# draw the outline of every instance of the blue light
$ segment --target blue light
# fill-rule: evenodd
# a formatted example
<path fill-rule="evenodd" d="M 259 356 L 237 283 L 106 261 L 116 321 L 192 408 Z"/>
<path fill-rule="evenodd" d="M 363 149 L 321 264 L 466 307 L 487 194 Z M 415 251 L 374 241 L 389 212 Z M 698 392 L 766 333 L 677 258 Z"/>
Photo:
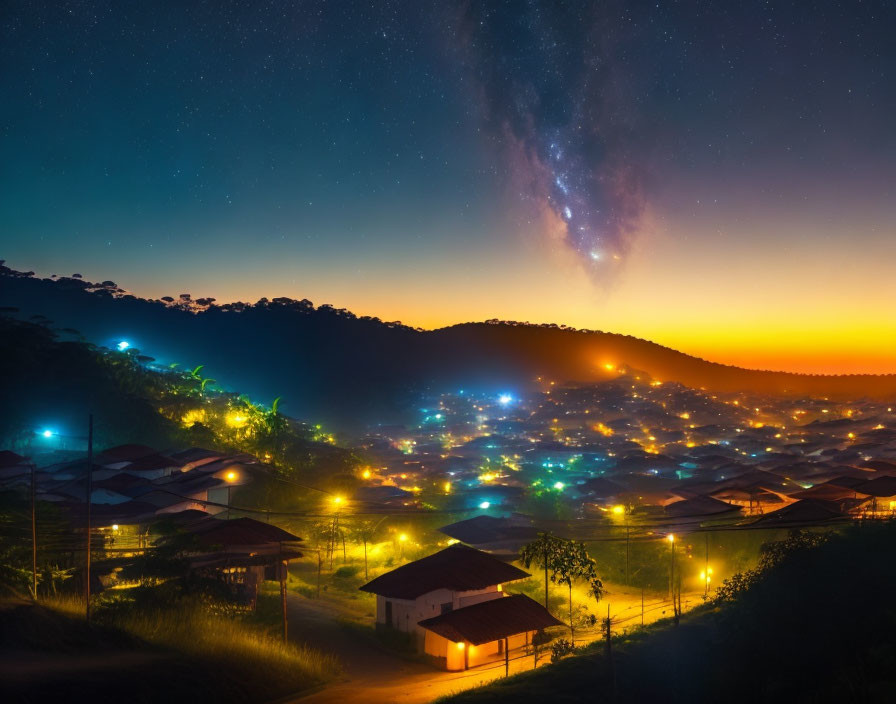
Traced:
<path fill-rule="evenodd" d="M 499 403 L 504 406 L 508 405 L 513 401 L 513 397 L 509 394 L 501 394 L 498 398 Z"/>
<path fill-rule="evenodd" d="M 121 340 L 117 345 L 118 350 L 120 351 L 124 351 L 130 347 L 130 343 L 125 340 Z"/>
<path fill-rule="evenodd" d="M 482 509 L 488 509 L 491 505 L 489 501 L 484 501 L 479 504 L 479 508 Z"/>
<path fill-rule="evenodd" d="M 52 437 L 55 433 L 51 430 L 49 429 L 45 429 L 40 433 L 43 437 L 48 438 Z"/>

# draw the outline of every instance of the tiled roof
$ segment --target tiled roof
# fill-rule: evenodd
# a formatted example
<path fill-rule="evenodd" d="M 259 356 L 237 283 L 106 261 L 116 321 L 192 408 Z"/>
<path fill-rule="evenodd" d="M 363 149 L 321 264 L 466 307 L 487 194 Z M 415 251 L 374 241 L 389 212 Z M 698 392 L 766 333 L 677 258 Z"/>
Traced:
<path fill-rule="evenodd" d="M 419 622 L 419 626 L 455 642 L 468 642 L 474 645 L 479 645 L 526 632 L 564 624 L 549 613 L 544 607 L 525 595 L 520 594 L 490 600 L 462 608 Z"/>
<path fill-rule="evenodd" d="M 411 600 L 429 592 L 442 588 L 458 591 L 469 591 L 529 577 L 528 573 L 484 552 L 462 545 L 456 544 L 427 557 L 407 564 L 380 576 L 359 589 L 391 598 Z"/>

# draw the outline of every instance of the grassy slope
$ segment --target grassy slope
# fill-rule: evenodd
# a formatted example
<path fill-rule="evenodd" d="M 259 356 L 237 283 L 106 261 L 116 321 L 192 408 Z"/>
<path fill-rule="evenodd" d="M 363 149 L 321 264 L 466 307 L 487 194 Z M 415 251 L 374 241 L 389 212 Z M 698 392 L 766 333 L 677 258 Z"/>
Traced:
<path fill-rule="evenodd" d="M 614 650 L 615 675 L 599 643 L 586 655 L 569 658 L 560 663 L 451 698 L 452 704 L 609 701 L 624 702 L 820 702 L 893 701 L 896 682 L 896 607 L 892 596 L 896 585 L 896 563 L 892 558 L 892 547 L 896 538 L 896 525 L 856 528 L 818 548 L 793 554 L 733 602 L 717 607 L 705 607 L 685 616 L 679 628 L 662 623 L 620 642 Z"/>
<path fill-rule="evenodd" d="M 6 600 L 0 606 L 0 679 L 3 683 L 4 701 L 21 702 L 59 701 L 128 702 L 265 701 L 301 691 L 325 681 L 337 668 L 331 658 L 257 635 L 261 631 L 225 618 L 196 615 L 195 611 L 144 613 L 115 618 L 115 625 L 87 623 L 66 604 L 50 607 L 21 600 Z"/>

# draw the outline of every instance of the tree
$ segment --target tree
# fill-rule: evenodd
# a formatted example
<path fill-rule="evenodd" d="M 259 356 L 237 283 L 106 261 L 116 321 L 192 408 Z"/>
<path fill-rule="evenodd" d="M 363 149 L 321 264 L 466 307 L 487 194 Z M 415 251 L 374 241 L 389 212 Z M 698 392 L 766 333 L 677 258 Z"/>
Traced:
<path fill-rule="evenodd" d="M 574 644 L 574 634 L 575 628 L 573 619 L 572 588 L 574 582 L 581 581 L 588 581 L 593 591 L 595 581 L 599 582 L 596 571 L 596 562 L 588 555 L 584 542 L 562 540 L 556 554 L 550 581 L 568 586 L 569 602 L 569 623 L 572 643 Z M 600 587 L 601 595 L 603 587 L 601 582 Z"/>
<path fill-rule="evenodd" d="M 556 560 L 564 540 L 549 533 L 540 533 L 536 540 L 524 546 L 520 551 L 520 559 L 528 569 L 533 563 L 544 570 L 545 589 L 544 606 L 548 609 L 548 581 L 550 572 L 555 572 Z"/>
<path fill-rule="evenodd" d="M 368 574 L 368 544 L 374 540 L 378 530 L 382 524 L 386 517 L 383 517 L 377 521 L 366 519 L 360 519 L 352 522 L 349 526 L 349 531 L 353 540 L 362 543 L 364 554 L 364 570 L 365 580 L 369 579 Z"/>

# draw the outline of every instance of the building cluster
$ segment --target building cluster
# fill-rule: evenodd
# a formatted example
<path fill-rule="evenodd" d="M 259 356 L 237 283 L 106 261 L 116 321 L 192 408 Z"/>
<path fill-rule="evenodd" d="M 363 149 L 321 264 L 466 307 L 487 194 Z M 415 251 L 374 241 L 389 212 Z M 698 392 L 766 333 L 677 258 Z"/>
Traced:
<path fill-rule="evenodd" d="M 536 501 L 562 506 L 567 514 L 580 517 L 630 518 L 672 523 L 726 518 L 739 523 L 791 524 L 896 515 L 896 414 L 893 407 L 869 401 L 848 402 L 712 393 L 658 380 L 628 368 L 614 369 L 615 379 L 591 385 L 563 386 L 541 380 L 542 390 L 532 393 L 475 393 L 463 390 L 429 399 L 415 425 L 372 428 L 359 442 L 372 462 L 363 470 L 358 498 L 406 506 L 451 508 L 501 512 L 531 510 Z"/>
<path fill-rule="evenodd" d="M 130 444 L 105 449 L 94 454 L 88 477 L 88 462 L 83 452 L 76 452 L 76 459 L 38 463 L 10 451 L 0 451 L 0 489 L 34 493 L 35 500 L 56 506 L 69 520 L 74 530 L 65 544 L 72 553 L 80 550 L 86 534 L 88 481 L 90 496 L 90 527 L 92 551 L 97 561 L 92 572 L 93 591 L 121 585 L 120 570 L 134 556 L 166 542 L 158 526 L 167 526 L 164 532 L 185 537 L 182 554 L 190 571 L 225 582 L 238 599 L 253 605 L 263 579 L 285 579 L 287 561 L 302 556 L 298 549 L 300 538 L 267 523 L 245 517 L 228 520 L 232 492 L 271 471 L 251 455 L 222 453 L 200 448 L 161 452 L 146 446 Z"/>

